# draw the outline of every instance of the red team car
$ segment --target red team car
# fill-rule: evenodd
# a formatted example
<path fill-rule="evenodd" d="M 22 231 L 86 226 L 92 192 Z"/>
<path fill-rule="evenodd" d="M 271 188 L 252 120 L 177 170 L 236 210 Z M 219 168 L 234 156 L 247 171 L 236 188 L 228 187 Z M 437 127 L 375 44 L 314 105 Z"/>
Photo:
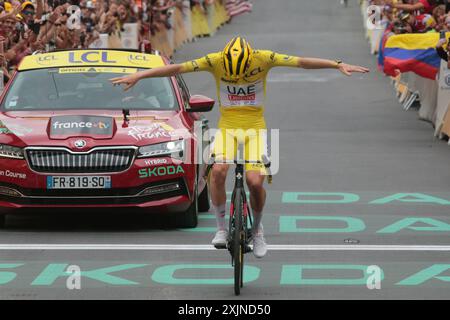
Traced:
<path fill-rule="evenodd" d="M 195 160 L 204 152 L 203 132 L 207 130 L 207 121 L 198 112 L 211 110 L 215 101 L 203 96 L 190 96 L 188 90 L 181 77 L 146 79 L 127 92 L 120 87 L 113 87 L 108 79 L 130 73 L 171 63 L 166 59 L 156 54 L 147 54 L 129 51 L 103 50 L 74 50 L 32 55 L 24 58 L 0 98 L 0 225 L 5 224 L 5 215 L 29 208 L 87 208 L 97 207 L 135 209 L 139 211 L 166 213 L 180 227 L 195 227 L 197 223 L 197 212 L 209 209 L 208 192 L 200 172 L 205 168 Z"/>

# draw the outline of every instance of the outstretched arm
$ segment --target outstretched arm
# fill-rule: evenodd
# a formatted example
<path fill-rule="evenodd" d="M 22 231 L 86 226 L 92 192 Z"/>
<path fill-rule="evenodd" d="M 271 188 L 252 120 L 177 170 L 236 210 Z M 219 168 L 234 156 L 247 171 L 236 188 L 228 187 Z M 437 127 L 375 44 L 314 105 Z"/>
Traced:
<path fill-rule="evenodd" d="M 337 69 L 347 76 L 351 76 L 352 72 L 366 73 L 370 71 L 368 68 L 360 66 L 351 65 L 344 63 L 331 60 L 315 58 L 306 58 L 300 57 L 302 58 L 298 58 L 298 67 L 306 69 L 323 69 L 328 68 Z"/>
<path fill-rule="evenodd" d="M 425 7 L 423 3 L 419 2 L 413 4 L 395 3 L 394 4 L 392 0 L 388 0 L 386 4 L 390 5 L 394 8 L 401 10 L 410 12 L 418 10 L 422 10 Z"/>
<path fill-rule="evenodd" d="M 267 54 L 270 54 L 271 67 L 295 67 L 307 69 L 337 69 L 349 77 L 353 72 L 366 73 L 370 71 L 369 69 L 364 67 L 351 65 L 337 61 L 317 58 L 313 58 L 293 56 L 267 51 Z"/>
<path fill-rule="evenodd" d="M 158 77 L 168 77 L 183 73 L 183 68 L 182 64 L 172 64 L 165 66 L 147 70 L 141 71 L 127 76 L 114 78 L 110 79 L 113 85 L 118 85 L 123 84 L 125 85 L 124 89 L 125 91 L 129 89 L 135 85 L 138 81 L 145 78 Z"/>
<path fill-rule="evenodd" d="M 148 70 L 138 72 L 127 76 L 110 79 L 114 86 L 115 85 L 125 84 L 124 90 L 128 90 L 133 86 L 140 80 L 145 78 L 156 77 L 170 77 L 179 74 L 191 72 L 206 71 L 212 71 L 212 64 L 209 55 L 201 58 L 179 64 L 173 64 Z"/>

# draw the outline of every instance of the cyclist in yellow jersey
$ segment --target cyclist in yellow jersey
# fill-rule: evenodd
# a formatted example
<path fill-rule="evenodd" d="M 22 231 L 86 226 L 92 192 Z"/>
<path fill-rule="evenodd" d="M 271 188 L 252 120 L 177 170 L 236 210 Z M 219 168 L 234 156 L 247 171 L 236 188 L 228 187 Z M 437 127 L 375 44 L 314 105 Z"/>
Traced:
<path fill-rule="evenodd" d="M 266 50 L 253 50 L 245 39 L 241 37 L 235 37 L 229 42 L 222 52 L 212 53 L 198 59 L 179 64 L 174 64 L 149 70 L 142 71 L 128 76 L 111 79 L 113 84 L 125 84 L 125 91 L 132 87 L 141 79 L 151 77 L 166 77 L 188 72 L 207 71 L 213 74 L 215 78 L 220 107 L 219 131 L 215 138 L 213 149 L 217 160 L 234 160 L 236 151 L 236 140 L 245 145 L 245 157 L 249 160 L 260 160 L 265 151 L 265 138 L 258 134 L 258 129 L 265 129 L 264 109 L 266 94 L 266 79 L 271 67 L 295 67 L 307 69 L 319 69 L 328 68 L 337 69 L 344 74 L 350 76 L 353 72 L 368 73 L 369 69 L 344 63 L 342 61 L 300 57 L 281 54 Z M 253 231 L 253 252 L 256 257 L 261 258 L 266 254 L 267 248 L 263 234 L 263 228 L 261 222 L 266 193 L 263 185 L 265 177 L 265 173 L 261 165 L 249 164 L 246 167 L 246 182 L 250 192 L 250 200 L 254 218 Z M 226 199 L 225 182 L 229 165 L 224 163 L 214 165 L 211 174 L 210 188 L 213 210 L 216 216 L 217 226 L 217 232 L 212 242 L 216 247 L 225 246 L 228 234 L 225 221 L 225 207 Z"/>

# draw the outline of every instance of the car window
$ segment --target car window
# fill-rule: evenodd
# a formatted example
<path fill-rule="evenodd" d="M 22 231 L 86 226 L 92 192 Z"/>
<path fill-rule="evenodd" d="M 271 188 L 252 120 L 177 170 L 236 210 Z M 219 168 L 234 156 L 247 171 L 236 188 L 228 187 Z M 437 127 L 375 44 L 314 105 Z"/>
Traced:
<path fill-rule="evenodd" d="M 171 110 L 178 109 L 178 103 L 171 83 L 168 78 L 152 78 L 142 80 L 129 90 L 125 92 L 121 86 L 113 86 L 108 79 L 122 76 L 136 71 L 136 69 L 114 67 L 116 68 L 57 68 L 34 70 L 19 72 L 8 92 L 2 104 L 2 109 L 9 111 L 30 110 L 98 109 L 112 109 L 151 110 Z"/>

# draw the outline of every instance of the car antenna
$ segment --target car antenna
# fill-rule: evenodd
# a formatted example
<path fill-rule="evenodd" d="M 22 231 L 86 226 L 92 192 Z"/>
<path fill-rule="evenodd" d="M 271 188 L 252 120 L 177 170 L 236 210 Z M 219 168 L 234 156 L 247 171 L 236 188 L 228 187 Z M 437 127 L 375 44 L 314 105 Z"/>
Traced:
<path fill-rule="evenodd" d="M 128 123 L 129 121 L 128 117 L 130 116 L 130 112 L 129 109 L 122 109 L 123 117 L 124 117 L 122 127 L 124 128 L 128 127 Z"/>

